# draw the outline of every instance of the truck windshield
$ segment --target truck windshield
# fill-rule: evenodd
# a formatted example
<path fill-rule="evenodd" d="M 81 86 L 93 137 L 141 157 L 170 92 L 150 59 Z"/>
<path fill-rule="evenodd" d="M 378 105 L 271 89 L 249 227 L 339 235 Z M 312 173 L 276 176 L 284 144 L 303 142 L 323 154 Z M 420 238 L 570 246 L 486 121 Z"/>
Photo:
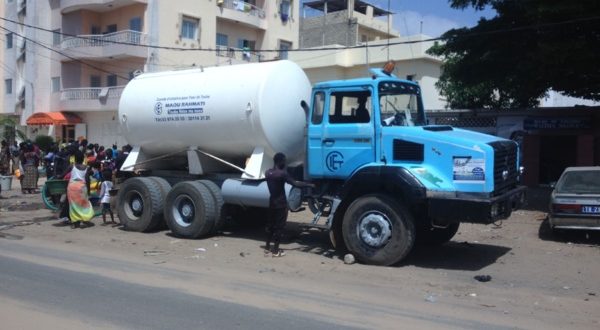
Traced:
<path fill-rule="evenodd" d="M 420 126 L 425 124 L 424 112 L 422 107 L 422 103 L 420 99 L 420 88 L 412 84 L 395 81 L 384 81 L 379 84 L 379 101 L 382 124 L 384 126 Z"/>

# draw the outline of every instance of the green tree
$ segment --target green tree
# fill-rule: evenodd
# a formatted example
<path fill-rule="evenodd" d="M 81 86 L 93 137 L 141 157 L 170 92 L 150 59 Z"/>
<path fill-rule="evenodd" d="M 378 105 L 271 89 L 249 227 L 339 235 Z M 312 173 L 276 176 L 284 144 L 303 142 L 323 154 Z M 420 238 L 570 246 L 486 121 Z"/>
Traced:
<path fill-rule="evenodd" d="M 459 9 L 470 7 L 480 10 L 490 5 L 496 12 L 496 16 L 489 19 L 481 18 L 475 27 L 449 30 L 442 37 L 443 42 L 437 43 L 427 51 L 431 54 L 444 58 L 443 71 L 437 86 L 452 108 L 521 107 L 533 107 L 538 105 L 538 100 L 551 89 L 570 96 L 600 101 L 600 67 L 597 54 L 600 54 L 600 1 L 594 0 L 449 0 L 451 7 Z"/>
<path fill-rule="evenodd" d="M 13 117 L 5 115 L 0 115 L 0 127 L 3 133 L 2 138 L 8 142 L 12 143 L 16 139 L 24 140 L 27 138 L 25 133 L 18 129 L 17 128 L 17 120 Z"/>

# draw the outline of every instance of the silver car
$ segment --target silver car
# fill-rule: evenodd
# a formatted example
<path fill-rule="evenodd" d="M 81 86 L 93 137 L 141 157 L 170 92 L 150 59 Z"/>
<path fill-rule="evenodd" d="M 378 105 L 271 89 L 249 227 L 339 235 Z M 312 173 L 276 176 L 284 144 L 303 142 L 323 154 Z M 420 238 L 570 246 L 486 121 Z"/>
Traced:
<path fill-rule="evenodd" d="M 550 206 L 550 211 L 548 216 L 549 224 L 552 229 L 569 229 L 600 230 L 600 166 L 595 167 L 570 167 L 565 170 L 557 182 L 551 195 Z"/>

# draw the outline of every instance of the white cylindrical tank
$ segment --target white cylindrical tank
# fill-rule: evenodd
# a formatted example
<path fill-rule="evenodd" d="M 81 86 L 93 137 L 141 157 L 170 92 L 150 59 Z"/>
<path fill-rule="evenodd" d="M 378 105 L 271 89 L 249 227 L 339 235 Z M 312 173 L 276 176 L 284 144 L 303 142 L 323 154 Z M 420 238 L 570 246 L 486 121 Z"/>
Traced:
<path fill-rule="evenodd" d="M 300 105 L 301 101 L 309 102 L 311 90 L 310 82 L 301 68 L 291 61 L 272 62 L 216 67 L 188 70 L 143 74 L 130 81 L 123 91 L 119 105 L 119 119 L 123 133 L 129 144 L 140 147 L 147 156 L 157 156 L 192 146 L 226 159 L 231 158 L 249 157 L 256 146 L 263 147 L 267 156 L 271 156 L 278 152 L 284 152 L 290 160 L 300 160 L 304 151 L 304 140 L 305 114 Z"/>

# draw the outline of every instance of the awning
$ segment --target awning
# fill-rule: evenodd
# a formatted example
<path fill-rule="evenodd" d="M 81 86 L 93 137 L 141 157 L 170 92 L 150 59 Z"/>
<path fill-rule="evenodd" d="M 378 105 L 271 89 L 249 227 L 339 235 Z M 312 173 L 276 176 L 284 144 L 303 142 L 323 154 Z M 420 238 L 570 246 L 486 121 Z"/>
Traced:
<path fill-rule="evenodd" d="M 26 125 L 72 125 L 77 124 L 82 122 L 81 118 L 75 114 L 66 112 L 38 112 L 30 116 L 26 121 Z"/>

